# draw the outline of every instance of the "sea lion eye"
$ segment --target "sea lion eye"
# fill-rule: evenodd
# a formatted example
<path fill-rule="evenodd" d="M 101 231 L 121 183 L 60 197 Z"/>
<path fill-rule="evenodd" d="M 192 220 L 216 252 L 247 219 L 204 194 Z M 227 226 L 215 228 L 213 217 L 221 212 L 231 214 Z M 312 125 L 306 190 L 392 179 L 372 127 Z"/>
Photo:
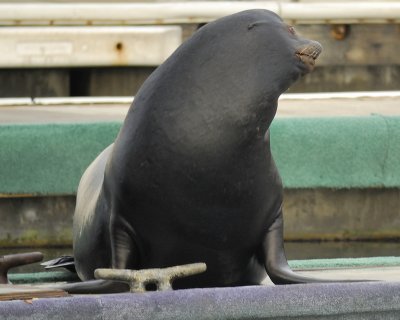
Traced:
<path fill-rule="evenodd" d="M 288 30 L 291 34 L 296 35 L 296 32 L 293 26 L 288 26 Z"/>
<path fill-rule="evenodd" d="M 260 20 L 262 21 L 256 21 L 252 23 L 247 26 L 248 30 L 250 30 L 257 26 L 265 24 L 267 24 L 268 26 L 269 22 L 265 20 Z"/>

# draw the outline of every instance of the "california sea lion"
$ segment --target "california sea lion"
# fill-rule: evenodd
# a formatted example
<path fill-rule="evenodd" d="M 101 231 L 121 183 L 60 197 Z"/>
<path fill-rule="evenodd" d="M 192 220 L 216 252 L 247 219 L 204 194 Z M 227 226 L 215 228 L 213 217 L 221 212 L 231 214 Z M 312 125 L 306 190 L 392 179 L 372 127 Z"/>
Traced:
<path fill-rule="evenodd" d="M 139 269 L 170 266 L 196 262 L 206 262 L 207 270 L 204 274 L 177 281 L 175 287 L 214 287 L 258 284 L 268 275 L 275 284 L 313 282 L 317 280 L 296 275 L 288 266 L 283 247 L 282 183 L 270 151 L 269 127 L 276 113 L 278 97 L 298 78 L 312 70 L 322 46 L 318 43 L 298 37 L 292 27 L 283 22 L 279 16 L 267 10 L 249 10 L 221 18 L 202 27 L 151 74 L 138 92 L 115 142 L 102 152 L 84 174 L 79 186 L 73 227 L 75 265 L 81 280 L 92 280 L 95 268 Z M 107 290 L 124 290 L 115 286 L 115 282 L 86 282 Z"/>

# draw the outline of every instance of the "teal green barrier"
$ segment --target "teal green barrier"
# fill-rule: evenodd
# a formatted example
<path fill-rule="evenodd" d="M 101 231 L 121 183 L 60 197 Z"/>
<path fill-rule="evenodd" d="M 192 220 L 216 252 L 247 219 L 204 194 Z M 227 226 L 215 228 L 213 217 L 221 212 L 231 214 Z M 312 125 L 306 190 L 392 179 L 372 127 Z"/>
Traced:
<path fill-rule="evenodd" d="M 66 195 L 75 193 L 81 176 L 85 169 L 106 146 L 113 142 L 120 128 L 121 123 L 92 123 L 88 124 L 57 124 L 35 125 L 8 125 L 0 126 L 0 194 Z"/>
<path fill-rule="evenodd" d="M 288 261 L 291 268 L 296 269 L 320 269 L 343 268 L 352 268 L 391 267 L 400 266 L 400 257 L 385 256 L 383 257 L 375 257 L 353 258 L 346 258 L 324 259 L 295 260 Z"/>
<path fill-rule="evenodd" d="M 400 117 L 391 117 L 376 115 L 365 117 L 307 118 L 276 118 L 271 126 L 271 137 L 272 151 L 286 188 L 359 188 L 382 187 L 400 187 Z M 0 125 L 0 194 L 15 194 L 52 195 L 74 194 L 82 174 L 91 161 L 108 145 L 112 143 L 118 133 L 121 123 L 108 122 L 104 123 L 25 125 Z"/>
<path fill-rule="evenodd" d="M 383 187 L 400 187 L 400 117 L 393 117 L 374 115 L 366 117 L 306 118 L 279 118 L 274 121 L 271 131 L 271 139 L 272 151 L 286 188 L 360 188 Z"/>
<path fill-rule="evenodd" d="M 24 284 L 57 282 L 75 282 L 80 280 L 77 274 L 68 271 L 64 269 L 60 268 L 61 271 L 46 272 L 26 273 L 9 273 L 8 278 L 12 284 Z"/>

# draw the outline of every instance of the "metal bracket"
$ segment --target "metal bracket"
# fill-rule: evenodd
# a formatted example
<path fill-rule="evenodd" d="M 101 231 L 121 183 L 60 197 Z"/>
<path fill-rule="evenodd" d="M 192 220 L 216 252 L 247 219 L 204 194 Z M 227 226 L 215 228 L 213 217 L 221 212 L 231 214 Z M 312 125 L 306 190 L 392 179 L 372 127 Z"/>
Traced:
<path fill-rule="evenodd" d="M 15 254 L 0 256 L 0 284 L 5 284 L 9 283 L 7 275 L 9 269 L 15 267 L 29 264 L 39 262 L 43 260 L 43 254 L 40 252 L 31 252 L 29 253 Z"/>
<path fill-rule="evenodd" d="M 138 270 L 116 269 L 96 269 L 94 275 L 96 279 L 112 280 L 125 282 L 129 284 L 130 288 L 130 292 L 139 292 L 154 291 L 148 289 L 151 288 L 157 289 L 155 291 L 161 291 L 172 290 L 172 283 L 175 279 L 189 276 L 205 272 L 207 268 L 205 263 L 193 263 L 195 264 L 190 264 L 164 268 L 146 269 Z"/>

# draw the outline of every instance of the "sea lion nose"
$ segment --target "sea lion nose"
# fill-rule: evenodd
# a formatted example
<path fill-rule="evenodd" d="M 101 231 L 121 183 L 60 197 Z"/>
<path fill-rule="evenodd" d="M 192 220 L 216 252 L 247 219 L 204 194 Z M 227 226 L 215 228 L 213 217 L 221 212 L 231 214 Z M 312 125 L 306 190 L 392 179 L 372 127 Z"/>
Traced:
<path fill-rule="evenodd" d="M 305 56 L 310 57 L 314 60 L 318 58 L 318 57 L 322 51 L 322 46 L 319 42 L 311 40 L 310 40 L 298 47 L 296 51 L 296 54 L 300 56 Z"/>

